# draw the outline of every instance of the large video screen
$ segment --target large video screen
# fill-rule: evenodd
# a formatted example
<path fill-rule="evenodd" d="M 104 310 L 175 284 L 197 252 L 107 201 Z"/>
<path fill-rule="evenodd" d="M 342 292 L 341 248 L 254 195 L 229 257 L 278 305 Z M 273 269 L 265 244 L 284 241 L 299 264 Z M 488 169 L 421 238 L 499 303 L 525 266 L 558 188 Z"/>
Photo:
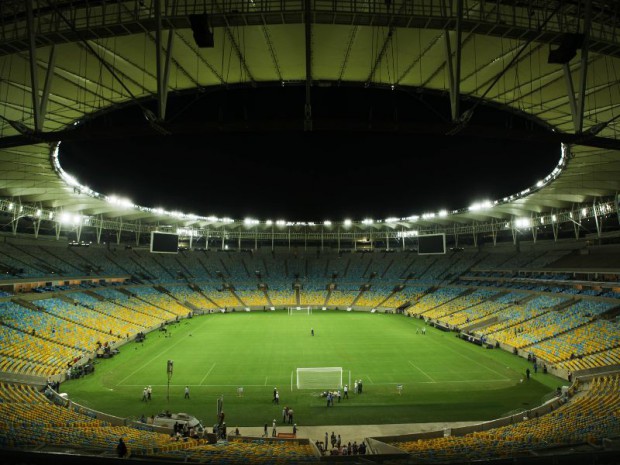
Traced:
<path fill-rule="evenodd" d="M 442 233 L 443 234 L 436 234 L 424 235 L 418 236 L 418 255 L 435 254 L 446 254 L 446 235 Z"/>
<path fill-rule="evenodd" d="M 178 249 L 179 235 L 173 233 L 151 232 L 151 238 L 150 251 L 153 253 L 178 253 Z"/>

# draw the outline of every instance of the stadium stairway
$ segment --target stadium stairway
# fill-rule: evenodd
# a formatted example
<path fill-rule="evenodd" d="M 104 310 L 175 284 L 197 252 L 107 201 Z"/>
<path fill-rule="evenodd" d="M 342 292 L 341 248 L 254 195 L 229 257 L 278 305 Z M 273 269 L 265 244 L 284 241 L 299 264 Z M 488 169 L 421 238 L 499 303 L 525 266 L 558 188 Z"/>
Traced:
<path fill-rule="evenodd" d="M 357 295 L 353 300 L 350 305 L 351 306 L 355 306 L 357 302 L 360 298 L 368 289 L 364 286 L 363 285 L 360 289 L 359 293 Z"/>
<path fill-rule="evenodd" d="M 194 276 L 182 262 L 178 257 L 175 257 L 175 259 L 178 264 L 182 269 L 184 276 L 185 280 L 189 283 L 190 279 L 194 279 Z"/>

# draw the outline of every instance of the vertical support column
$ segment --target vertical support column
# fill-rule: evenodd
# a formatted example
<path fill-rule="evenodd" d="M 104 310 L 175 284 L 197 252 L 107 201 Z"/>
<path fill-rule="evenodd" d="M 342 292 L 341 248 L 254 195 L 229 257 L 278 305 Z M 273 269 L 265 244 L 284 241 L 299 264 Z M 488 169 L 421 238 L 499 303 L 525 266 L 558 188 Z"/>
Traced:
<path fill-rule="evenodd" d="M 386 250 L 389 250 L 390 246 L 389 241 L 390 240 L 389 236 L 389 232 L 387 230 L 386 233 Z"/>
<path fill-rule="evenodd" d="M 477 222 L 474 222 L 472 226 L 472 231 L 473 237 L 474 247 L 478 248 L 478 226 Z"/>
<path fill-rule="evenodd" d="M 222 228 L 221 234 L 221 250 L 224 250 L 225 248 L 225 230 L 226 229 Z"/>
<path fill-rule="evenodd" d="M 258 226 L 256 226 L 255 229 L 255 241 L 254 250 L 255 252 L 258 248 L 257 244 L 258 240 Z"/>
<path fill-rule="evenodd" d="M 340 226 L 338 227 L 337 238 L 337 247 L 339 253 L 341 250 L 341 237 Z"/>
<path fill-rule="evenodd" d="M 291 247 L 291 232 L 290 227 L 289 225 L 288 232 L 288 249 L 290 253 Z"/>
<path fill-rule="evenodd" d="M 120 245 L 122 232 L 123 226 L 123 221 L 121 216 L 119 219 L 119 228 L 117 232 L 117 245 Z"/>
<path fill-rule="evenodd" d="M 238 236 L 238 250 L 240 253 L 241 249 L 241 231 L 240 228 L 237 232 Z"/>
<path fill-rule="evenodd" d="M 161 0 L 154 0 L 154 9 L 156 25 L 155 37 L 156 41 L 156 68 L 157 86 L 158 108 L 158 118 L 163 121 L 165 119 L 166 111 L 170 65 L 174 34 L 172 28 L 168 32 L 168 39 L 164 62 L 162 64 L 162 25 Z"/>
<path fill-rule="evenodd" d="M 55 49 L 55 45 L 52 45 L 50 51 L 48 62 L 48 67 L 46 73 L 45 81 L 40 103 L 40 127 L 34 127 L 38 131 L 43 131 L 43 124 L 47 110 L 47 106 L 51 90 L 52 80 L 54 75 L 56 54 Z"/>
<path fill-rule="evenodd" d="M 599 241 L 601 237 L 602 227 L 602 217 L 599 221 L 599 217 L 596 206 L 596 199 L 594 199 L 592 209 L 593 207 L 593 214 L 594 216 L 597 233 L 597 238 Z"/>
<path fill-rule="evenodd" d="M 76 238 L 77 242 L 80 242 L 83 225 L 81 219 L 80 221 L 76 227 Z"/>
<path fill-rule="evenodd" d="M 533 241 L 534 244 L 536 244 L 537 239 L 537 235 L 538 229 L 535 223 L 536 219 L 532 214 L 530 218 L 530 224 Z"/>
<path fill-rule="evenodd" d="M 321 230 L 321 252 L 325 251 L 324 250 L 324 225 Z"/>
<path fill-rule="evenodd" d="M 311 44 L 312 34 L 312 13 L 311 0 L 305 0 L 304 5 L 305 10 L 304 13 L 305 41 L 305 69 L 306 73 L 305 86 L 304 126 L 304 131 L 312 131 L 313 127 L 311 103 L 312 68 L 312 48 Z"/>
<path fill-rule="evenodd" d="M 577 103 L 576 103 L 574 87 L 572 76 L 569 64 L 567 63 L 562 65 L 563 69 L 563 73 L 567 89 L 567 93 L 569 105 L 571 112 L 573 123 L 573 125 L 575 132 L 578 132 L 579 123 L 577 113 Z"/>
<path fill-rule="evenodd" d="M 274 228 L 272 225 L 272 230 L 271 247 L 271 248 L 272 253 L 275 249 L 275 235 Z"/>
<path fill-rule="evenodd" d="M 55 232 L 56 240 L 59 240 L 61 229 L 61 224 L 59 220 L 56 220 L 55 223 Z"/>
<path fill-rule="evenodd" d="M 40 227 L 41 222 L 41 218 L 39 217 L 37 217 L 35 221 L 34 219 L 33 225 L 34 229 L 34 234 L 35 238 L 38 238 Z"/>
<path fill-rule="evenodd" d="M 455 247 L 458 247 L 458 240 L 459 236 L 457 228 L 457 227 L 456 223 L 453 228 L 453 233 L 455 245 Z"/>
<path fill-rule="evenodd" d="M 96 239 L 98 246 L 101 242 L 101 238 L 103 227 L 103 222 L 102 215 L 99 215 L 99 220 L 97 221 L 96 232 Z"/>
<path fill-rule="evenodd" d="M 17 230 L 18 224 L 20 217 L 18 212 L 18 208 L 16 205 L 13 211 L 13 218 L 11 223 L 12 233 L 15 237 Z"/>
<path fill-rule="evenodd" d="M 583 41 L 581 49 L 580 72 L 580 87 L 577 111 L 577 121 L 578 125 L 576 129 L 579 133 L 583 131 L 583 122 L 586 93 L 586 85 L 588 65 L 589 45 L 589 41 L 592 12 L 592 0 L 585 0 L 585 10 L 583 24 Z"/>
<path fill-rule="evenodd" d="M 42 127 L 42 117 L 40 113 L 38 74 L 38 66 L 36 60 L 36 34 L 34 20 L 32 0 L 27 0 L 24 2 L 26 5 L 26 23 L 29 42 L 29 60 L 30 72 L 31 90 L 32 106 L 34 118 L 34 124 L 35 130 L 40 130 Z"/>
<path fill-rule="evenodd" d="M 449 29 L 444 30 L 444 39 L 446 59 L 449 81 L 449 89 L 452 121 L 458 121 L 460 114 L 460 88 L 462 37 L 463 0 L 457 0 L 456 23 L 455 39 L 456 41 L 456 53 L 455 51 L 456 64 L 453 60 L 450 39 Z M 441 8 L 445 10 L 445 4 L 442 3 Z"/>
<path fill-rule="evenodd" d="M 401 230 L 402 234 L 402 249 L 404 252 L 406 247 L 405 244 L 405 231 L 404 226 Z"/>
<path fill-rule="evenodd" d="M 554 238 L 554 242 L 557 242 L 558 238 L 559 230 L 559 225 L 558 221 L 553 219 L 554 218 L 554 214 L 552 212 L 552 223 L 551 221 L 552 230 Z"/>

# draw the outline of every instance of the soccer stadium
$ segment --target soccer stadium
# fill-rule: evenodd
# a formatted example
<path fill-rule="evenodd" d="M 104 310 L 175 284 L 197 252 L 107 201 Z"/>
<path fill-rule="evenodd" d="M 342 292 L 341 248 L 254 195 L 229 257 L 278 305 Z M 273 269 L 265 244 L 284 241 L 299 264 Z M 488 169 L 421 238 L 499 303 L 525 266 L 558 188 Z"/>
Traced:
<path fill-rule="evenodd" d="M 144 463 L 307 464 L 616 463 L 620 442 L 620 70 L 619 3 L 595 0 L 426 0 L 422 1 L 180 0 L 1 0 L 0 7 L 0 437 L 4 463 L 108 463 L 121 459 Z M 285 219 L 211 215 L 209 203 L 217 205 L 219 192 L 210 192 L 204 211 L 171 210 L 89 187 L 62 164 L 63 146 L 78 141 L 87 149 L 101 139 L 161 138 L 179 134 L 234 138 L 248 130 L 277 137 L 278 133 L 376 132 L 404 140 L 425 136 L 492 139 L 508 146 L 523 143 L 555 148 L 559 155 L 551 171 L 505 196 L 432 212 L 412 203 L 409 216 Z M 489 125 L 489 109 L 511 116 L 511 126 Z M 276 108 L 264 97 L 277 91 L 290 108 Z M 407 111 L 410 99 L 428 105 L 425 115 Z M 498 152 L 497 163 L 528 172 L 527 163 L 510 164 Z M 339 110 L 323 111 L 319 99 L 336 101 Z M 192 111 L 196 100 L 217 104 Z M 282 179 L 283 190 L 296 188 L 293 180 Z"/>

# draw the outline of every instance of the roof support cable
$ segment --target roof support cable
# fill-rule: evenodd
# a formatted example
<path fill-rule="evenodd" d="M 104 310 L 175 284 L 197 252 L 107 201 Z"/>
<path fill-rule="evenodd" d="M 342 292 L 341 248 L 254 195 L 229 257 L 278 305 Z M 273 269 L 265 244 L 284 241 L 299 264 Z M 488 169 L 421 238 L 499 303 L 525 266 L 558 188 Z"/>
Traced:
<path fill-rule="evenodd" d="M 485 99 L 488 94 L 505 74 L 517 61 L 522 54 L 530 45 L 534 40 L 544 29 L 551 20 L 561 10 L 564 5 L 563 2 L 559 2 L 553 10 L 537 28 L 537 35 L 533 35 L 525 41 L 525 42 L 519 50 L 513 57 L 506 67 L 498 73 L 482 95 L 475 102 L 472 107 L 462 113 L 459 118 L 456 127 L 449 131 L 446 135 L 454 135 L 461 131 L 467 124 L 473 115 L 474 111 L 481 102 Z"/>
<path fill-rule="evenodd" d="M 110 74 L 121 86 L 127 93 L 131 99 L 142 111 L 149 124 L 150 125 L 159 132 L 167 133 L 169 132 L 162 128 L 157 123 L 157 117 L 147 108 L 140 102 L 129 88 L 117 74 L 109 63 L 101 57 L 88 41 L 85 39 L 72 22 L 67 19 L 55 2 L 51 0 L 47 0 L 47 4 L 54 9 L 63 22 L 65 23 L 84 45 L 88 50 L 106 69 Z"/>

